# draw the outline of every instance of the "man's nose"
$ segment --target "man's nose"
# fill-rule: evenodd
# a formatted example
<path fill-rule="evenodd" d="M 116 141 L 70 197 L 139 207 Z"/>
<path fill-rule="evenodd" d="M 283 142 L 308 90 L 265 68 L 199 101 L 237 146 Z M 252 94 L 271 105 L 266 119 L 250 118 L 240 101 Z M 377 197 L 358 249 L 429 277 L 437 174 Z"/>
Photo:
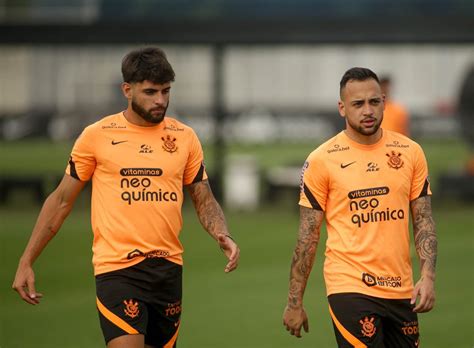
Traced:
<path fill-rule="evenodd" d="M 373 107 L 368 103 L 366 104 L 364 104 L 363 110 L 363 114 L 366 115 L 372 115 L 374 112 Z"/>
<path fill-rule="evenodd" d="M 154 103 L 158 105 L 162 105 L 166 104 L 166 99 L 164 95 L 160 93 L 158 93 L 155 98 L 154 101 Z"/>

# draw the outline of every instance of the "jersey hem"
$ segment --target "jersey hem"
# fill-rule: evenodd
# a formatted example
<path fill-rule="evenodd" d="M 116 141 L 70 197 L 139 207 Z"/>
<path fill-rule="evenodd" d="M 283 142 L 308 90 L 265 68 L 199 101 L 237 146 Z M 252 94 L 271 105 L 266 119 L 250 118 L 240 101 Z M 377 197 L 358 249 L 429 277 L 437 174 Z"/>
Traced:
<path fill-rule="evenodd" d="M 126 263 L 116 264 L 105 264 L 104 266 L 98 267 L 94 267 L 94 276 L 98 276 L 98 275 L 127 268 L 131 267 L 138 264 L 146 259 L 146 257 L 137 257 L 137 260 L 131 261 Z M 182 266 L 183 264 L 182 258 L 172 257 L 163 257 L 163 259 L 165 259 L 169 261 Z"/>

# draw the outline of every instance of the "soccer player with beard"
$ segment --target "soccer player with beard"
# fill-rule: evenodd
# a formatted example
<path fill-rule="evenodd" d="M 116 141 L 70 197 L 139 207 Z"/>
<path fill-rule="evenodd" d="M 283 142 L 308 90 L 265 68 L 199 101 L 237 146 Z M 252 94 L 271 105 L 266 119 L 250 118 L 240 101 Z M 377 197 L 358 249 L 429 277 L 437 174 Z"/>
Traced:
<path fill-rule="evenodd" d="M 300 211 L 300 223 L 297 243 L 293 256 L 290 275 L 288 302 L 283 315 L 283 323 L 290 334 L 301 338 L 301 328 L 308 332 L 308 319 L 303 306 L 303 297 L 320 238 L 320 227 L 325 218 L 327 229 L 324 275 L 330 311 L 338 347 L 419 347 L 419 330 L 417 314 L 429 311 L 433 308 L 435 299 L 434 283 L 437 252 L 437 240 L 432 216 L 427 164 L 422 149 L 417 143 L 398 133 L 382 129 L 385 96 L 383 95 L 377 75 L 367 68 L 351 68 L 343 76 L 340 82 L 339 114 L 346 120 L 346 129 L 327 141 L 310 154 L 303 167 L 301 178 Z M 420 262 L 420 278 L 414 286 L 410 253 L 409 217 L 411 211 L 415 246 Z"/>
<path fill-rule="evenodd" d="M 165 114 L 169 104 L 171 84 L 174 80 L 175 74 L 163 51 L 157 48 L 146 48 L 130 52 L 122 61 L 123 80 L 122 90 L 129 103 L 125 111 L 105 117 L 84 129 L 74 145 L 65 175 L 57 188 L 45 201 L 25 250 L 20 260 L 13 286 L 25 302 L 35 305 L 39 303 L 43 294 L 36 292 L 33 263 L 58 231 L 71 210 L 76 198 L 87 182 L 92 179 L 91 223 L 94 235 L 93 244 L 93 262 L 96 281 L 97 305 L 101 327 L 108 348 L 175 347 L 180 324 L 182 281 L 183 248 L 179 240 L 182 223 L 181 209 L 183 201 L 183 186 L 188 189 L 202 226 L 213 237 L 228 259 L 224 272 L 231 272 L 237 267 L 240 253 L 228 230 L 223 212 L 212 193 L 204 166 L 201 144 L 191 128 Z"/>

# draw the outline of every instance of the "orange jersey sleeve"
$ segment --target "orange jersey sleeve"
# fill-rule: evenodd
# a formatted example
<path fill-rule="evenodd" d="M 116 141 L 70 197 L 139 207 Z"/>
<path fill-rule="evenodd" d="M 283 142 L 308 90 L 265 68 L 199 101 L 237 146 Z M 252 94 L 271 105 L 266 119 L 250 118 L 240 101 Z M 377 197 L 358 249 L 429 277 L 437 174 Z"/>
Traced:
<path fill-rule="evenodd" d="M 303 168 L 300 198 L 299 205 L 324 211 L 328 234 L 326 244 L 324 271 L 327 293 L 356 292 L 383 298 L 410 298 L 413 287 L 409 229 L 410 201 L 423 195 L 430 194 L 427 165 L 422 149 L 417 143 L 402 135 L 394 132 L 384 131 L 382 138 L 378 143 L 371 145 L 362 145 L 352 141 L 342 131 L 310 154 Z"/>
<path fill-rule="evenodd" d="M 92 176 L 96 166 L 96 162 L 94 150 L 94 135 L 91 127 L 86 127 L 83 131 L 75 143 L 70 158 L 70 160 L 66 169 L 66 173 L 75 178 L 82 181 L 89 181 Z"/>
<path fill-rule="evenodd" d="M 432 194 L 428 176 L 428 167 L 426 159 L 423 151 L 417 143 L 414 147 L 414 168 L 410 199 L 410 201 L 414 200 L 422 196 L 430 195 Z"/>
<path fill-rule="evenodd" d="M 207 178 L 205 175 L 203 153 L 202 148 L 200 143 L 196 135 L 193 130 L 191 133 L 190 147 L 190 151 L 188 160 L 185 169 L 184 175 L 183 184 L 186 185 L 200 181 Z"/>
<path fill-rule="evenodd" d="M 310 154 L 308 158 L 304 164 L 302 169 L 300 191 L 300 200 L 299 205 L 324 211 L 325 211 L 326 207 L 329 185 L 329 175 L 328 170 L 324 162 L 324 156 L 321 156 L 320 152 L 324 151 L 322 147 Z"/>
<path fill-rule="evenodd" d="M 183 186 L 208 178 L 203 163 L 203 153 L 199 140 L 191 128 L 174 119 L 167 117 L 159 125 L 152 127 L 139 127 L 128 122 L 120 113 L 106 117 L 85 129 L 74 145 L 66 171 L 70 175 L 84 181 L 92 178 L 91 222 L 94 235 L 93 244 L 93 261 L 95 274 L 102 273 L 131 266 L 146 258 L 163 257 L 181 265 L 183 249 L 179 239 L 182 223 L 181 209 L 183 201 Z"/>

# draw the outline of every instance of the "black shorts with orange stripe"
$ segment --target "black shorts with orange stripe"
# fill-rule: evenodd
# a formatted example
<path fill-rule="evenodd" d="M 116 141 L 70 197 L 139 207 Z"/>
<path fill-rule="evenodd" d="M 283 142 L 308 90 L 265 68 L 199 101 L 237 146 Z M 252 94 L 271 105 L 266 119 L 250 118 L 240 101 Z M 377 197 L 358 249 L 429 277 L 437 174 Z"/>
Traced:
<path fill-rule="evenodd" d="M 384 299 L 357 293 L 341 293 L 328 295 L 329 308 L 333 323 L 337 342 L 339 348 L 346 348 L 350 347 L 363 348 L 367 347 L 376 348 L 415 348 L 419 346 L 419 331 L 417 315 L 413 310 L 414 306 L 410 304 L 410 299 Z"/>
<path fill-rule="evenodd" d="M 97 304 L 101 326 L 106 343 L 115 338 L 123 335 L 144 334 L 146 344 L 158 347 L 170 348 L 175 347 L 180 324 L 182 289 L 182 266 L 161 258 L 149 258 L 136 265 L 123 269 L 102 274 L 96 276 L 96 284 Z"/>

